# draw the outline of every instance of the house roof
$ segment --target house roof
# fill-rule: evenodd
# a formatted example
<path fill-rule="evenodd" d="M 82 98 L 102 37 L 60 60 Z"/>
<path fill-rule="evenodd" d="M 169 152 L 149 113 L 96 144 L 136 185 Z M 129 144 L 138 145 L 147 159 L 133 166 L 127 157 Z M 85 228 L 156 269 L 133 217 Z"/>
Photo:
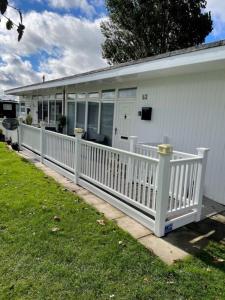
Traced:
<path fill-rule="evenodd" d="M 158 70 L 169 69 L 181 66 L 199 64 L 225 60 L 225 40 L 204 44 L 170 52 L 132 61 L 98 69 L 87 72 L 38 83 L 32 84 L 8 90 L 5 93 L 9 95 L 19 95 L 24 92 L 28 92 L 34 90 L 38 90 L 57 87 L 61 86 L 65 86 L 87 82 L 102 80 L 107 78 L 111 78 L 132 75 L 147 72 L 153 72 Z"/>
<path fill-rule="evenodd" d="M 3 103 L 7 104 L 11 103 L 14 104 L 12 103 L 18 104 L 19 102 L 20 101 L 10 100 L 0 99 L 0 103 Z"/>

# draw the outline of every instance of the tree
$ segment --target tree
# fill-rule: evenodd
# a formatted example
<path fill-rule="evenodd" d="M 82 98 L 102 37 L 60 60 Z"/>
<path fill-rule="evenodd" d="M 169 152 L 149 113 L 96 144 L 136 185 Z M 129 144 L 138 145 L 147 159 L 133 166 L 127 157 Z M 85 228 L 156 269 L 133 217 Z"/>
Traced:
<path fill-rule="evenodd" d="M 6 25 L 6 29 L 9 30 L 13 29 L 14 26 L 17 27 L 18 37 L 18 41 L 20 41 L 24 33 L 25 27 L 23 24 L 23 17 L 21 11 L 17 8 L 13 6 L 8 3 L 8 0 L 0 0 L 0 12 L 2 16 L 3 17 L 7 19 Z M 17 11 L 19 15 L 20 21 L 18 25 L 9 18 L 5 15 L 6 12 L 8 8 L 9 7 Z"/>
<path fill-rule="evenodd" d="M 106 58 L 110 64 L 120 63 L 128 61 L 155 55 L 196 45 L 204 42 L 206 37 L 213 29 L 212 24 L 211 13 L 205 11 L 207 0 L 106 0 L 106 5 L 109 15 L 109 20 L 101 22 L 101 31 L 105 37 L 105 41 L 102 46 L 103 58 Z"/>

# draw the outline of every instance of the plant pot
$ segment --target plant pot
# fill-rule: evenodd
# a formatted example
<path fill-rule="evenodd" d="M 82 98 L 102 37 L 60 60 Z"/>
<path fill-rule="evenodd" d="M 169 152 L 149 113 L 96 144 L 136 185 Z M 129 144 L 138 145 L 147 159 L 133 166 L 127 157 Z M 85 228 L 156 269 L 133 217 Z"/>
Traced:
<path fill-rule="evenodd" d="M 0 142 L 5 142 L 5 135 L 1 134 L 0 135 Z"/>

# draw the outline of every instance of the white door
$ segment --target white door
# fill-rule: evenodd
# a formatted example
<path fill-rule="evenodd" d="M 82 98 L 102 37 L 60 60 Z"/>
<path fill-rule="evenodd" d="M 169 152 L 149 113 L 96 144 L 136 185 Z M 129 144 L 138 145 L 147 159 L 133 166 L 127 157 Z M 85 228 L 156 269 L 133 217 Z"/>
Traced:
<path fill-rule="evenodd" d="M 133 135 L 134 117 L 134 108 L 135 102 L 133 101 L 129 101 L 124 102 L 119 102 L 115 105 L 117 105 L 116 112 L 114 130 L 114 141 L 113 146 L 120 149 L 129 150 L 129 136 Z"/>

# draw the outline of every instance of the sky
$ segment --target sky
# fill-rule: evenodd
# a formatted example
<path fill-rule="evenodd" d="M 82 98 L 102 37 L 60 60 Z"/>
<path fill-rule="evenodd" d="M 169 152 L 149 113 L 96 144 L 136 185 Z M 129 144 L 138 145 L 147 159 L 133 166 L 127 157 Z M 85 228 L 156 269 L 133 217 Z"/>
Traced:
<path fill-rule="evenodd" d="M 101 50 L 101 45 L 104 40 L 100 30 L 100 23 L 107 18 L 107 12 L 104 4 L 104 0 L 30 0 L 26 1 L 20 0 L 13 0 L 9 2 L 17 7 L 22 9 L 26 28 L 23 39 L 18 43 L 16 30 L 8 31 L 5 28 L 3 19 L 0 25 L 0 95 L 4 90 L 20 86 L 41 82 L 43 74 L 47 80 L 75 74 L 99 68 L 107 65 L 106 61 L 102 59 Z M 210 42 L 225 39 L 225 0 L 208 0 L 208 5 L 207 9 L 211 11 L 214 24 L 213 32 L 206 38 L 206 42 Z M 7 9 L 7 16 L 12 17 L 13 21 L 18 21 L 18 14 L 12 9 Z"/>

